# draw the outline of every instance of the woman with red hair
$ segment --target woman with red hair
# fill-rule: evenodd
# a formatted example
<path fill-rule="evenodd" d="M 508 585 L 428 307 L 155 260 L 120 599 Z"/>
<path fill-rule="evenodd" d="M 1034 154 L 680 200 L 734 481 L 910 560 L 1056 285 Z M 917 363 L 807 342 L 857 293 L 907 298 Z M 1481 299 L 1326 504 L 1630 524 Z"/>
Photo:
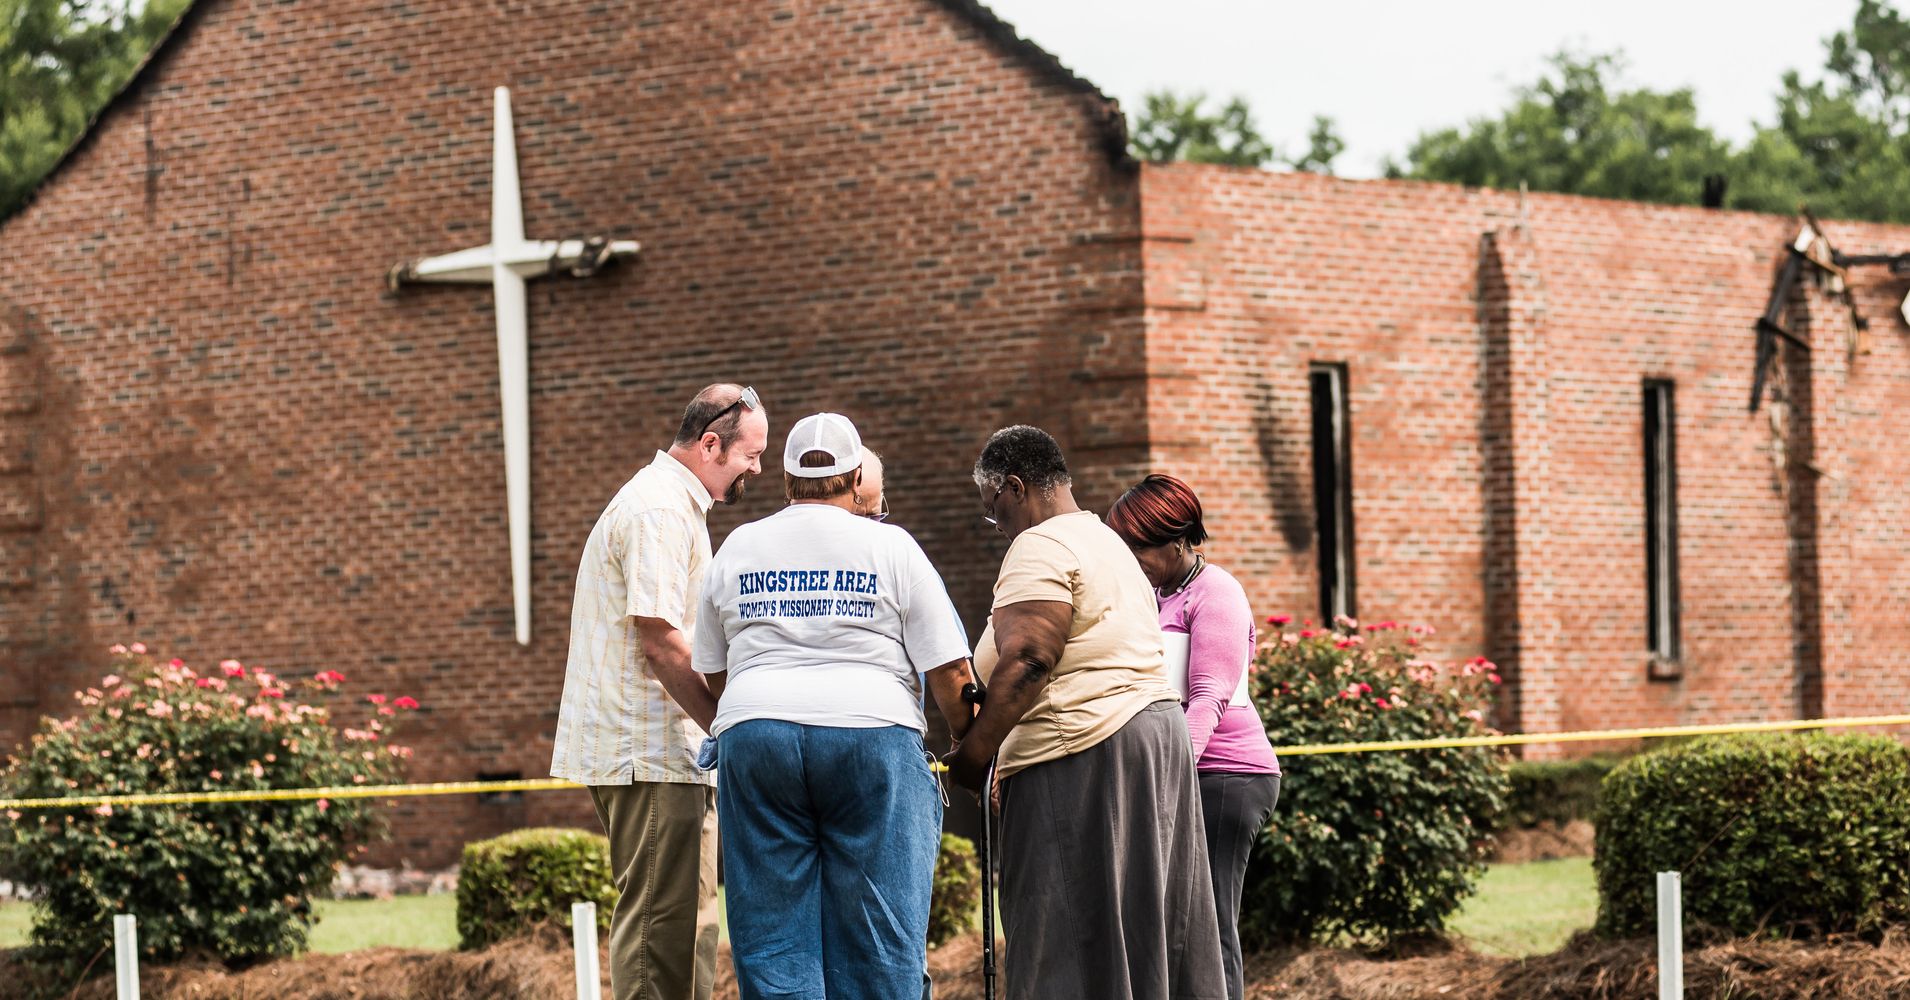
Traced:
<path fill-rule="evenodd" d="M 1222 568 L 1207 563 L 1198 548 L 1207 540 L 1199 497 L 1182 481 L 1170 476 L 1151 474 L 1126 492 L 1109 510 L 1105 521 L 1127 543 L 1156 592 L 1170 677 L 1180 691 L 1195 758 L 1229 998 L 1242 997 L 1242 958 L 1236 923 L 1249 853 L 1257 835 L 1269 819 L 1279 796 L 1280 768 L 1260 718 L 1247 695 L 1246 675 L 1257 642 L 1254 620 L 1242 585 Z"/>

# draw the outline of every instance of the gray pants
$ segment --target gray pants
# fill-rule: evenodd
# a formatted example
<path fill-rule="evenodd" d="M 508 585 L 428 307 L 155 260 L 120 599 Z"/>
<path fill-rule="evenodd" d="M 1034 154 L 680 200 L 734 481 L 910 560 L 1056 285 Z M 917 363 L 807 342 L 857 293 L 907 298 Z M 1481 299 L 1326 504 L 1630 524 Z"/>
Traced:
<path fill-rule="evenodd" d="M 1177 702 L 1163 701 L 1145 708 L 1108 740 L 1073 755 L 1029 767 L 1003 780 L 1000 828 L 1001 908 L 1006 945 L 1002 958 L 1003 991 L 1007 1000 L 1221 1000 L 1226 994 L 1215 904 L 1193 762 L 1184 716 Z"/>
<path fill-rule="evenodd" d="M 1280 775 L 1215 772 L 1201 772 L 1198 778 L 1210 868 L 1214 892 L 1228 997 L 1232 1000 L 1241 1000 L 1243 993 L 1243 959 L 1238 933 L 1238 915 L 1244 889 L 1244 875 L 1255 840 L 1270 818 L 1279 797 Z"/>

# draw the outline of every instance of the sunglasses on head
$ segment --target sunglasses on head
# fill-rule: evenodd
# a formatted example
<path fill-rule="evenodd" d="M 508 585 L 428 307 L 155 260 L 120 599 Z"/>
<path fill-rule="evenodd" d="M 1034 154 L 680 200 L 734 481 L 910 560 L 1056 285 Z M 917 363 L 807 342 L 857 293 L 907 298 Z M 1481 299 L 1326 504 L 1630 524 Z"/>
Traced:
<path fill-rule="evenodd" d="M 709 432 L 709 428 L 739 407 L 752 411 L 760 409 L 761 405 L 760 399 L 754 387 L 744 387 L 738 399 L 719 411 L 706 422 L 698 433 L 697 438 Z"/>

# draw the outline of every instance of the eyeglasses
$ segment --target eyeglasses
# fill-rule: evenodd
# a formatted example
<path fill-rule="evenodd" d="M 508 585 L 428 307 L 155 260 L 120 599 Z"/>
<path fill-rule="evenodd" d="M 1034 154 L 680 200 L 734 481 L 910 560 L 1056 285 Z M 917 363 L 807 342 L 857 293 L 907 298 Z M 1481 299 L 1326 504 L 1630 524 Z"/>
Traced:
<path fill-rule="evenodd" d="M 993 494 L 986 505 L 983 520 L 991 526 L 999 526 L 999 522 L 994 514 L 996 501 L 1006 489 L 1005 485 Z"/>
<path fill-rule="evenodd" d="M 890 516 L 890 509 L 885 493 L 880 499 L 880 504 L 878 510 L 867 515 L 868 518 L 878 523 L 883 522 Z"/>
<path fill-rule="evenodd" d="M 709 428 L 740 406 L 752 411 L 761 409 L 761 401 L 754 387 L 744 387 L 738 399 L 719 411 L 704 424 L 697 436 L 699 440 L 705 434 L 709 432 Z"/>

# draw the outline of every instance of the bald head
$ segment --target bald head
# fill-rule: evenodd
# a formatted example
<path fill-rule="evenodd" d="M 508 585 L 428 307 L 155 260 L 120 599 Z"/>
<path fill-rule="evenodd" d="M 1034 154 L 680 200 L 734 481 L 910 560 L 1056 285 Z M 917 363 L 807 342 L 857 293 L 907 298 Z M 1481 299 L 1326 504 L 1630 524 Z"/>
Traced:
<path fill-rule="evenodd" d="M 732 383 L 717 383 L 702 389 L 690 402 L 669 453 L 699 478 L 713 498 L 734 504 L 744 493 L 744 479 L 761 473 L 760 458 L 767 445 L 768 422 L 765 410 L 753 391 Z"/>
<path fill-rule="evenodd" d="M 872 451 L 864 450 L 862 470 L 864 492 L 873 499 L 882 496 L 884 488 L 884 466 L 880 455 Z"/>
<path fill-rule="evenodd" d="M 708 386 L 698 392 L 687 406 L 672 446 L 680 447 L 694 445 L 706 433 L 717 434 L 719 446 L 725 451 L 734 445 L 749 407 L 745 405 L 738 405 L 744 394 L 744 386 L 732 383 L 717 383 Z"/>

